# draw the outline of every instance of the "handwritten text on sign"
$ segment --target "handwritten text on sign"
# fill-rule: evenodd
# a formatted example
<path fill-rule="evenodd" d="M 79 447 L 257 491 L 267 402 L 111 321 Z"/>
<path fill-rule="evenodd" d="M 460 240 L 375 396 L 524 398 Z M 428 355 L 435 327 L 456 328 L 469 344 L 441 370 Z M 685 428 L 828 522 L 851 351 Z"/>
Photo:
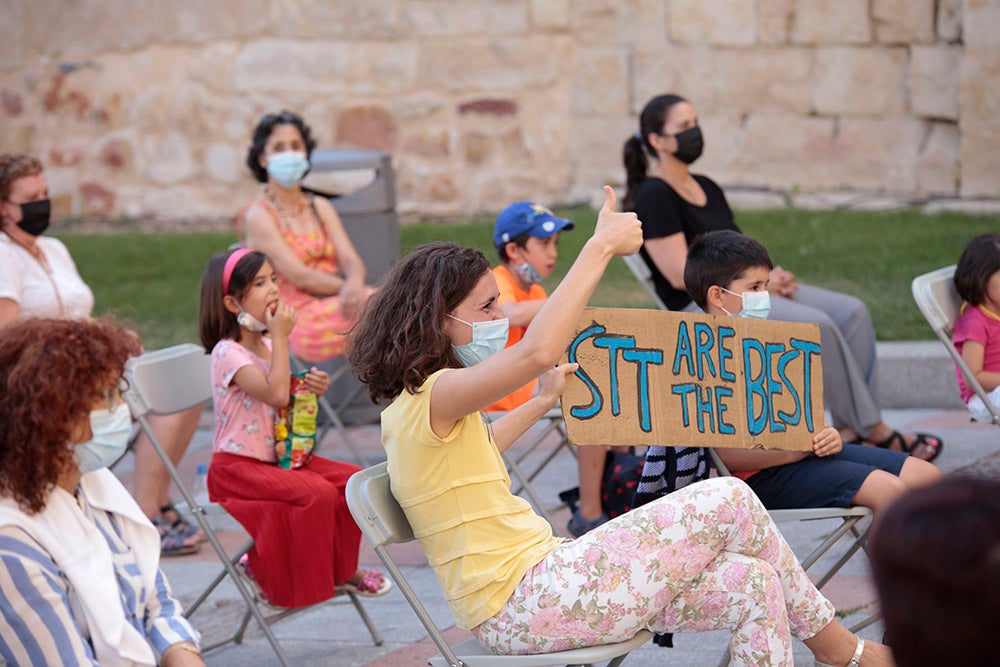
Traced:
<path fill-rule="evenodd" d="M 578 444 L 629 444 L 810 450 L 812 435 L 824 426 L 819 331 L 816 325 L 634 309 L 609 309 L 587 308 L 568 351 L 568 358 L 581 366 L 569 380 L 561 402 L 570 440 Z"/>

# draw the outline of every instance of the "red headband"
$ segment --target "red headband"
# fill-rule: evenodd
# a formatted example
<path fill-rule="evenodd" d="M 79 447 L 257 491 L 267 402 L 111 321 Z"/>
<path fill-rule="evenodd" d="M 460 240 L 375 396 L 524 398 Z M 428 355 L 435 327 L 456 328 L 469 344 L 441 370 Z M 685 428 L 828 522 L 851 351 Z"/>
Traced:
<path fill-rule="evenodd" d="M 247 248 L 240 248 L 232 252 L 232 253 L 227 259 L 224 268 L 222 279 L 222 287 L 224 296 L 228 294 L 231 277 L 236 266 L 245 256 L 253 251 Z"/>

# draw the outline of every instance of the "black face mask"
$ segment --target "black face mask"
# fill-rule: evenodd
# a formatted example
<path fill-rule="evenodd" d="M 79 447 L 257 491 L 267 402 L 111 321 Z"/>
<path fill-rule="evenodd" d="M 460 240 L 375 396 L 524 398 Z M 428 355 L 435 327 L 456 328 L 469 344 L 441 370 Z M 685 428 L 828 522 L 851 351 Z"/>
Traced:
<path fill-rule="evenodd" d="M 695 126 L 687 130 L 681 132 L 674 135 L 678 145 L 677 150 L 672 154 L 678 159 L 687 164 L 693 163 L 702 153 L 704 145 L 703 135 L 699 126 Z"/>
<path fill-rule="evenodd" d="M 50 199 L 45 199 L 26 203 L 20 205 L 22 218 L 17 224 L 20 229 L 33 236 L 39 236 L 48 228 L 50 220 Z"/>

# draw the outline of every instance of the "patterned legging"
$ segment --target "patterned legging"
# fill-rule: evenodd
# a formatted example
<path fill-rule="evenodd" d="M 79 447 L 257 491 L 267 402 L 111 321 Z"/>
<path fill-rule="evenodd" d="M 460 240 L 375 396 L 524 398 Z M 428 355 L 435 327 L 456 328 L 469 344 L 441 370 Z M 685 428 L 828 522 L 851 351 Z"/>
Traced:
<path fill-rule="evenodd" d="M 659 632 L 688 632 L 731 628 L 732 665 L 792 665 L 791 636 L 809 639 L 834 619 L 834 608 L 812 584 L 761 503 L 741 480 L 725 477 L 696 483 L 620 516 L 577 539 L 557 546 L 545 559 L 529 570 L 504 607 L 474 631 L 481 642 L 498 654 L 540 653 L 621 641 L 644 629 Z"/>

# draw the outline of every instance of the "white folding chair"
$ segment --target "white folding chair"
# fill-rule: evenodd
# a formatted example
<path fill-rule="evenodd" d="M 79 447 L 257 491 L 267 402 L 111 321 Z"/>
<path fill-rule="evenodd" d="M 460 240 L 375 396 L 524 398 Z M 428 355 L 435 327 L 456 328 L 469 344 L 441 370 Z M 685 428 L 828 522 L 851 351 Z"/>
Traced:
<path fill-rule="evenodd" d="M 385 463 L 381 463 L 354 474 L 348 482 L 346 493 L 349 507 L 356 521 L 398 587 L 442 654 L 428 660 L 432 666 L 466 667 L 539 667 L 553 665 L 584 665 L 608 660 L 608 667 L 617 667 L 629 653 L 651 639 L 652 633 L 643 630 L 630 640 L 619 643 L 545 654 L 506 656 L 493 655 L 474 638 L 453 647 L 449 643 L 388 551 L 387 545 L 409 542 L 415 539 L 405 514 L 392 495 Z"/>
<path fill-rule="evenodd" d="M 265 614 L 234 565 L 252 547 L 253 541 L 249 541 L 234 555 L 227 554 L 206 516 L 206 509 L 196 502 L 147 421 L 150 414 L 173 414 L 203 404 L 211 398 L 210 358 L 199 345 L 183 344 L 146 353 L 129 361 L 125 375 L 128 385 L 124 397 L 131 411 L 173 480 L 190 511 L 220 559 L 223 569 L 206 589 L 189 607 L 184 616 L 190 618 L 227 576 L 237 588 L 246 605 L 246 613 L 230 637 L 203 647 L 205 651 L 233 642 L 240 644 L 251 617 L 257 622 L 281 664 L 287 667 L 291 664 L 270 627 L 272 623 L 309 607 L 286 610 Z M 382 645 L 383 639 L 354 592 L 347 591 L 348 596 L 370 632 L 376 645 Z"/>
<path fill-rule="evenodd" d="M 622 257 L 622 259 L 639 283 L 641 284 L 658 308 L 662 310 L 669 310 L 657 293 L 653 282 L 652 273 L 642 257 L 639 253 Z"/>
<path fill-rule="evenodd" d="M 1000 427 L 1000 411 L 990 401 L 985 390 L 975 377 L 952 342 L 951 334 L 953 326 L 959 315 L 962 299 L 958 294 L 953 279 L 956 267 L 952 265 L 919 276 L 913 279 L 911 286 L 913 297 L 918 307 L 939 340 L 944 344 L 950 356 L 962 373 L 966 383 L 984 403 L 991 416 L 991 423 Z"/>

